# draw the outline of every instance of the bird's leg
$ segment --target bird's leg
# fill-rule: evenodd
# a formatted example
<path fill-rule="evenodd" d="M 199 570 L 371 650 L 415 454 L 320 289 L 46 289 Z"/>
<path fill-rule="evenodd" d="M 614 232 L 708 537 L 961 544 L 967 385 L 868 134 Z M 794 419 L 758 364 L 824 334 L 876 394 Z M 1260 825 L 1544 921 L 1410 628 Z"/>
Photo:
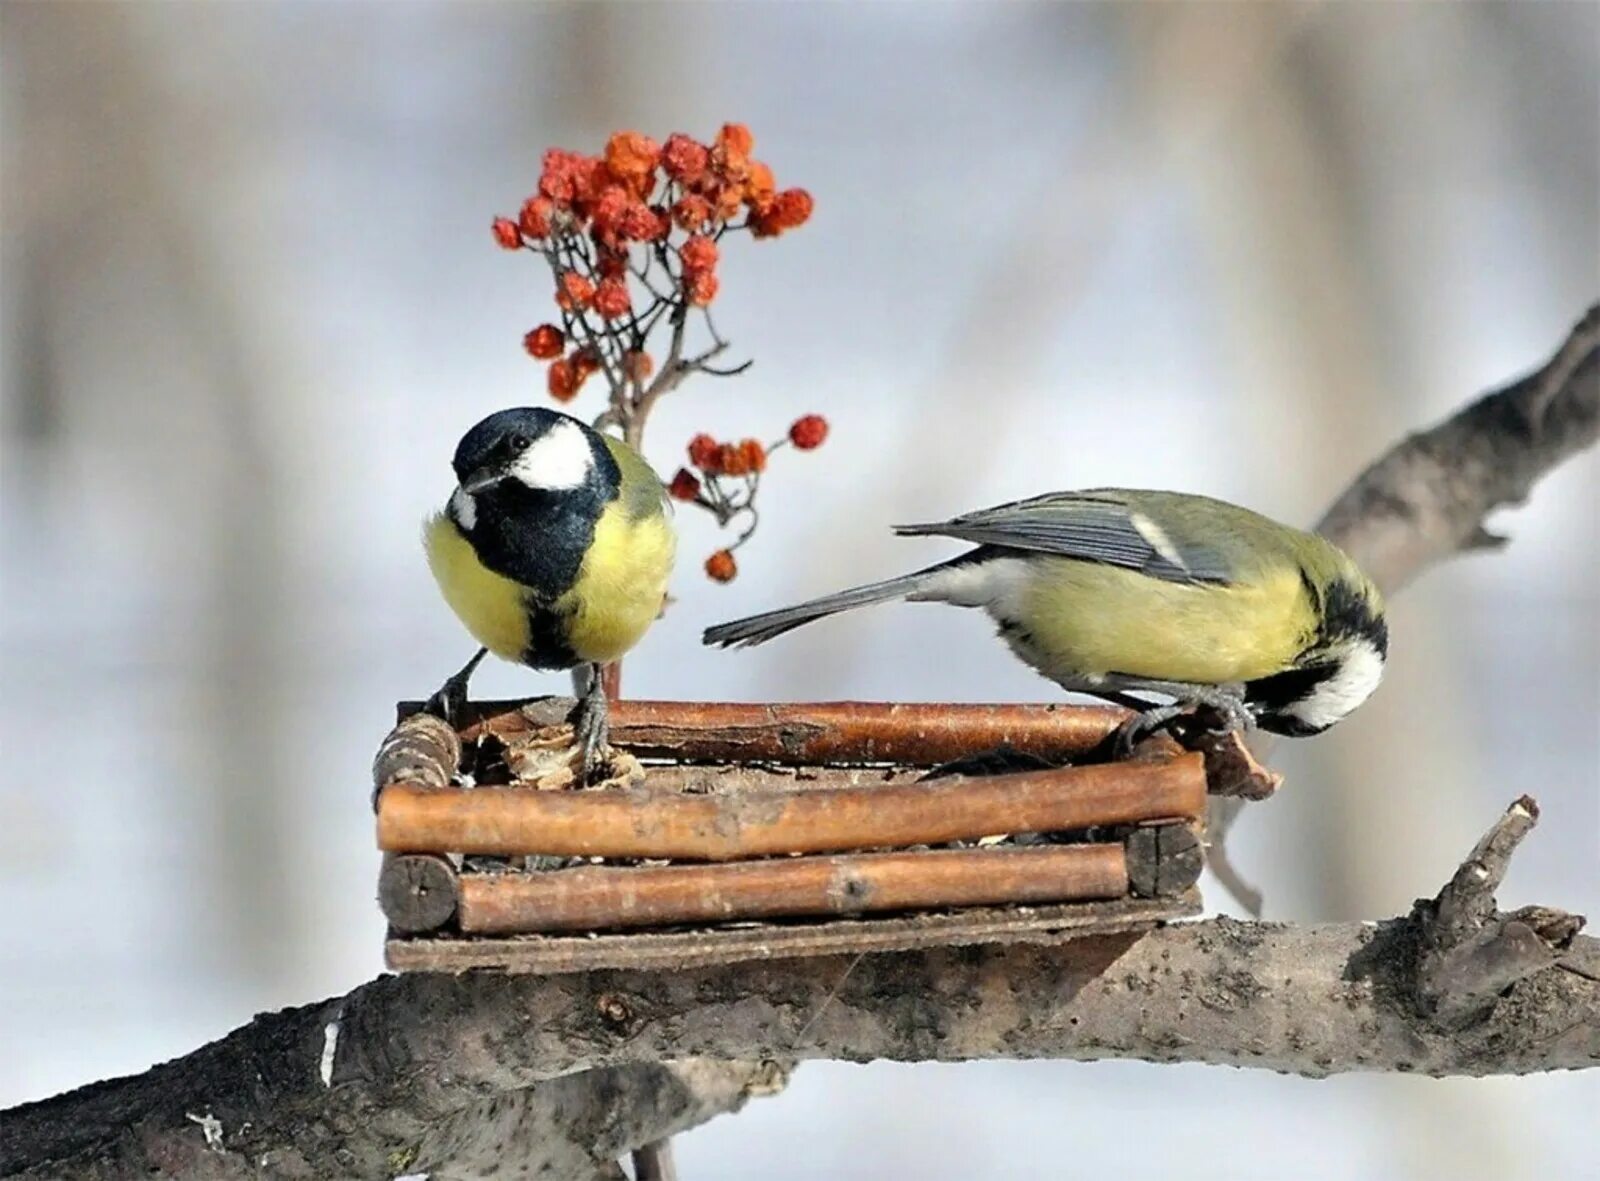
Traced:
<path fill-rule="evenodd" d="M 467 701 L 468 684 L 472 675 L 487 653 L 487 648 L 480 647 L 476 654 L 469 660 L 463 668 L 446 680 L 439 690 L 432 695 L 423 706 L 423 711 L 438 717 L 453 727 L 457 725 L 464 712 Z"/>
<path fill-rule="evenodd" d="M 574 670 L 574 686 L 578 699 L 571 718 L 575 737 L 582 751 L 584 777 L 588 778 L 600 766 L 608 741 L 608 703 L 599 664 L 586 664 Z"/>

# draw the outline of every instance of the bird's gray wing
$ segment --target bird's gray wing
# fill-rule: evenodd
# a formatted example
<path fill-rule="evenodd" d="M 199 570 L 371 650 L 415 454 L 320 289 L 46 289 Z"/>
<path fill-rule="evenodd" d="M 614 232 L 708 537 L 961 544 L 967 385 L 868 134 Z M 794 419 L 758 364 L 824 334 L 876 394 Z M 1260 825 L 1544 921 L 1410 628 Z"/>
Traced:
<path fill-rule="evenodd" d="M 1094 561 L 1138 571 L 1153 577 L 1176 582 L 1224 584 L 1234 580 L 1225 557 L 1219 550 L 1185 535 L 1174 519 L 1162 524 L 1164 498 L 1147 492 L 1132 500 L 1114 489 L 1081 492 L 1054 493 L 966 514 L 945 522 L 896 527 L 897 534 L 947 536 L 975 543 Z"/>

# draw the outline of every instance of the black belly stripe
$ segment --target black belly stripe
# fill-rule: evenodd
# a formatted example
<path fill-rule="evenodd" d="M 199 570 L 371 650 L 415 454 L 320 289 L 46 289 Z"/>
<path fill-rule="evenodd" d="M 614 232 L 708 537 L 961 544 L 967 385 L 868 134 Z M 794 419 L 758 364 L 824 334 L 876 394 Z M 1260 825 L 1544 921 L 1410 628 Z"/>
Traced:
<path fill-rule="evenodd" d="M 580 663 L 568 640 L 571 616 L 531 600 L 527 602 L 528 642 L 522 657 L 523 662 L 531 667 L 544 670 L 560 670 L 569 669 Z"/>

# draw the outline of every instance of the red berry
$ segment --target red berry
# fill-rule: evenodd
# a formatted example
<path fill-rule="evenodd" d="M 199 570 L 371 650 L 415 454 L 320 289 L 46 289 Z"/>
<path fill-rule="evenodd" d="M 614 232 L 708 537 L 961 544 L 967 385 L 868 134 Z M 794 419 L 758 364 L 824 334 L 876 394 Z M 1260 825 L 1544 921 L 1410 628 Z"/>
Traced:
<path fill-rule="evenodd" d="M 707 306 L 714 299 L 719 287 L 719 281 L 714 273 L 706 271 L 689 272 L 686 284 L 690 303 L 699 307 Z"/>
<path fill-rule="evenodd" d="M 669 495 L 675 499 L 686 501 L 693 501 L 699 496 L 701 485 L 700 480 L 691 472 L 685 468 L 680 468 L 668 486 Z"/>
<path fill-rule="evenodd" d="M 570 401 L 578 391 L 578 380 L 571 365 L 565 360 L 555 360 L 550 366 L 548 372 L 548 389 L 551 397 L 560 402 Z"/>
<path fill-rule="evenodd" d="M 718 442 L 710 435 L 702 433 L 693 437 L 688 444 L 687 450 L 690 461 L 695 467 L 710 474 L 714 474 L 718 471 L 721 448 Z"/>
<path fill-rule="evenodd" d="M 820 446 L 827 437 L 830 426 L 824 417 L 814 414 L 809 414 L 798 419 L 790 426 L 789 437 L 794 446 L 801 450 L 809 450 Z"/>
<path fill-rule="evenodd" d="M 685 270 L 690 273 L 708 271 L 714 268 L 718 260 L 719 253 L 716 244 L 707 237 L 696 235 L 687 239 L 680 248 L 680 256 Z"/>
<path fill-rule="evenodd" d="M 631 308 L 631 300 L 625 282 L 620 279 L 605 279 L 599 285 L 593 297 L 594 307 L 604 319 L 613 320 L 627 315 Z"/>
<path fill-rule="evenodd" d="M 528 353 L 536 359 L 547 360 L 560 356 L 565 344 L 564 333 L 553 324 L 543 324 L 528 332 L 524 338 L 524 345 Z"/>
<path fill-rule="evenodd" d="M 493 220 L 492 227 L 493 234 L 497 244 L 504 249 L 511 250 L 519 249 L 522 244 L 521 234 L 516 223 L 504 217 L 498 217 Z"/>

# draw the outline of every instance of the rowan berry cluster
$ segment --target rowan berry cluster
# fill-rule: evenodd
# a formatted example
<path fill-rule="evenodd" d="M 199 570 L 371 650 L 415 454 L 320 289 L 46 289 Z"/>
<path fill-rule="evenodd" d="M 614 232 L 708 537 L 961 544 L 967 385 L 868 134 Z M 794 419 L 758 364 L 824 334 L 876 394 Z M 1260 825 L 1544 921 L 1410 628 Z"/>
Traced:
<path fill-rule="evenodd" d="M 668 486 L 668 493 L 677 500 L 694 503 L 713 513 L 722 525 L 740 516 L 748 517 L 748 525 L 732 544 L 713 553 L 705 563 L 705 573 L 716 582 L 729 582 L 738 574 L 733 552 L 747 541 L 759 520 L 754 503 L 770 454 L 790 444 L 800 450 L 813 450 L 827 438 L 828 424 L 821 415 L 808 414 L 793 422 L 786 437 L 767 444 L 750 437 L 737 442 L 721 442 L 705 432 L 692 437 L 686 449 L 692 469 L 681 466 Z"/>
<path fill-rule="evenodd" d="M 491 226 L 496 243 L 508 250 L 531 249 L 551 267 L 559 322 L 540 323 L 523 337 L 526 353 L 546 364 L 545 384 L 551 398 L 570 402 L 596 374 L 604 379 L 609 406 L 596 418 L 597 427 L 620 428 L 626 441 L 640 447 L 645 421 L 658 399 L 694 372 L 731 377 L 749 367 L 716 368 L 711 362 L 729 347 L 717 332 L 708 309 L 719 293 L 718 265 L 725 238 L 746 231 L 755 239 L 774 238 L 807 222 L 814 202 L 803 188 L 778 189 L 771 167 L 752 158 L 753 136 L 743 124 L 726 123 L 708 145 L 676 132 L 661 143 L 635 131 L 617 132 L 595 157 L 556 148 L 546 151 L 537 191 L 524 202 L 517 218 L 497 217 Z M 749 528 L 705 565 L 709 576 L 726 582 L 737 573 L 731 552 L 748 539 L 757 520 L 753 503 L 769 451 L 788 442 L 803 450 L 820 445 L 828 427 L 821 417 L 809 414 L 793 424 L 788 439 L 764 447 L 757 439 L 723 445 L 702 434 L 690 444 L 691 461 L 699 474 L 683 468 L 668 487 L 673 497 L 705 507 L 725 526 L 736 516 L 748 516 Z M 708 341 L 690 348 L 691 316 Z"/>

